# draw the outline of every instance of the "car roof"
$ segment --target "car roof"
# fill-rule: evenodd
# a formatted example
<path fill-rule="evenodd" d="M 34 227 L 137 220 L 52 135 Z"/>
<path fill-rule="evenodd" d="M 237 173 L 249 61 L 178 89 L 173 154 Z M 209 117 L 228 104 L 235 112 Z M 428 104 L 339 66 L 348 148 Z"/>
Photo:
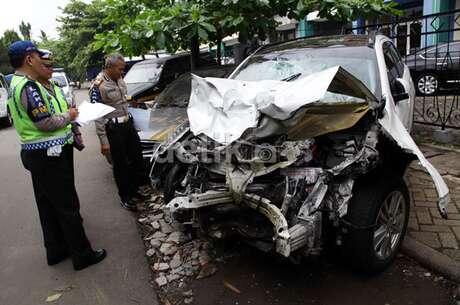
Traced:
<path fill-rule="evenodd" d="M 278 52 L 291 49 L 314 48 L 343 47 L 373 47 L 374 43 L 373 38 L 369 35 L 358 35 L 351 34 L 347 35 L 342 35 L 326 36 L 305 38 L 301 38 L 284 42 L 271 44 L 262 47 L 256 54 L 265 54 L 274 52 Z"/>
<path fill-rule="evenodd" d="M 188 53 L 181 53 L 183 54 L 178 54 L 162 57 L 151 59 L 147 59 L 136 63 L 133 65 L 140 65 L 157 63 L 162 64 L 169 60 L 175 59 L 178 58 L 188 57 L 191 55 Z"/>

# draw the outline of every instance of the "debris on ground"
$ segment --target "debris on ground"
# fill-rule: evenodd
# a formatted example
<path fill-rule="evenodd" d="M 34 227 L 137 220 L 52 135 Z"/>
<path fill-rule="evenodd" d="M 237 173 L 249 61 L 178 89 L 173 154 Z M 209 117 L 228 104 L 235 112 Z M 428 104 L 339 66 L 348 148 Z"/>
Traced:
<path fill-rule="evenodd" d="M 70 286 L 65 286 L 59 287 L 54 289 L 55 292 L 61 293 L 68 292 L 74 289 L 76 287 L 72 285 L 68 285 Z"/>
<path fill-rule="evenodd" d="M 143 204 L 139 208 L 138 222 L 140 227 L 146 249 L 146 253 L 151 269 L 154 274 L 153 278 L 153 282 L 159 289 L 159 299 L 165 304 L 192 304 L 194 300 L 193 293 L 188 284 L 193 279 L 202 279 L 211 276 L 217 272 L 217 268 L 213 261 L 214 255 L 209 242 L 206 240 L 191 236 L 191 234 L 184 229 L 183 225 L 172 223 L 168 215 L 163 212 L 164 204 L 163 197 L 159 192 L 155 192 L 150 199 Z M 229 288 L 235 292 L 239 293 L 239 290 L 230 284 Z"/>
<path fill-rule="evenodd" d="M 62 295 L 62 293 L 57 293 L 52 295 L 47 297 L 46 302 L 48 302 L 48 303 L 57 301 Z"/>
<path fill-rule="evenodd" d="M 241 292 L 240 290 L 233 285 L 228 282 L 224 280 L 223 283 L 224 286 L 230 290 L 238 294 L 242 293 Z"/>

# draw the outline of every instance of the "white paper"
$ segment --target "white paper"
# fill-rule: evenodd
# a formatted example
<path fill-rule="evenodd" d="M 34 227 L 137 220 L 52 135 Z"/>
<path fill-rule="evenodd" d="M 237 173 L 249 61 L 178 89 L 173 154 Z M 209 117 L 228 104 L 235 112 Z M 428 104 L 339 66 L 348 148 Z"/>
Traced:
<path fill-rule="evenodd" d="M 84 101 L 79 105 L 78 110 L 79 114 L 75 121 L 82 126 L 87 124 L 92 121 L 96 120 L 114 111 L 116 109 L 110 106 L 100 103 L 89 103 L 88 101 Z"/>

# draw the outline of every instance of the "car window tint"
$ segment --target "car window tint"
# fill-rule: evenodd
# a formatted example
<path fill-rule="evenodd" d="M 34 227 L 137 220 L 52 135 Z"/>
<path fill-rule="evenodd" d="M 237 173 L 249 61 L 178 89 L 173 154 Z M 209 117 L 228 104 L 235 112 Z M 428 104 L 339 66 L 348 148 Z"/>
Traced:
<path fill-rule="evenodd" d="M 166 62 L 163 73 L 162 77 L 166 79 L 172 79 L 185 72 L 190 71 L 190 57 L 188 56 L 179 56 L 181 57 L 173 58 L 171 59 Z"/>
<path fill-rule="evenodd" d="M 396 69 L 397 73 L 397 77 L 403 77 L 404 71 L 404 66 L 402 58 L 399 52 L 393 44 L 389 42 L 387 42 L 387 50 L 389 54 L 393 59 L 393 61 L 395 64 Z"/>
<path fill-rule="evenodd" d="M 402 72 L 398 66 L 400 64 L 402 65 L 402 62 L 398 63 L 397 58 L 398 58 L 398 54 L 393 51 L 394 47 L 393 46 L 390 42 L 385 42 L 383 45 L 383 52 L 386 65 L 387 69 L 388 80 L 389 82 L 391 92 L 394 93 L 396 92 L 396 79 L 401 77 L 402 75 L 403 74 L 399 72 Z"/>

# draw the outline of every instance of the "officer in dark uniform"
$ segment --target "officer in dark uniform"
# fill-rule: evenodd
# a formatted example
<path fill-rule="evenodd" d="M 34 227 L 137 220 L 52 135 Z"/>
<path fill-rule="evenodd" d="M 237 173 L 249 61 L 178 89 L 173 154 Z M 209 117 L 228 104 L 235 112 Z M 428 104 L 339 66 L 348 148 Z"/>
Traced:
<path fill-rule="evenodd" d="M 50 88 L 53 92 L 46 90 L 37 79 L 46 77 L 47 73 L 40 57 L 42 55 L 33 43 L 29 41 L 19 41 L 12 44 L 9 49 L 9 55 L 11 64 L 16 71 L 11 81 L 11 95 L 8 104 L 13 120 L 13 124 L 19 135 L 21 142 L 21 157 L 24 167 L 31 173 L 35 197 L 39 213 L 44 239 L 48 265 L 54 265 L 71 256 L 75 270 L 80 270 L 103 260 L 106 256 L 106 250 L 93 250 L 86 236 L 79 211 L 79 202 L 74 183 L 72 135 L 70 123 L 79 115 L 76 108 L 69 107 L 61 91 Z"/>
<path fill-rule="evenodd" d="M 126 65 L 122 56 L 118 54 L 111 54 L 105 58 L 105 66 L 103 70 L 95 79 L 90 89 L 90 99 L 92 103 L 102 103 L 114 107 L 116 110 L 96 121 L 96 131 L 99 137 L 101 145 L 101 153 L 107 157 L 110 156 L 112 161 L 114 176 L 118 189 L 122 207 L 129 210 L 134 211 L 137 209 L 136 203 L 148 197 L 148 194 L 143 193 L 139 190 L 148 188 L 149 180 L 143 165 L 142 151 L 139 137 L 133 123 L 133 119 L 128 112 L 128 103 L 126 98 L 127 90 L 126 84 L 122 78 Z"/>

